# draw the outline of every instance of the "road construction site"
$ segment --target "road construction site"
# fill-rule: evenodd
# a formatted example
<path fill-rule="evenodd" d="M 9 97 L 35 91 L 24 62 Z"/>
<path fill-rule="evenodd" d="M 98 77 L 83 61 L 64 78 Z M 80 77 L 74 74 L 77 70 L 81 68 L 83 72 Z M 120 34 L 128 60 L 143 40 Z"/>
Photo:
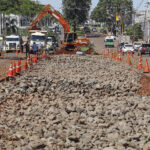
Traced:
<path fill-rule="evenodd" d="M 133 149 L 140 150 L 150 150 L 150 96 L 149 82 L 150 83 L 149 73 L 143 74 L 146 57 L 149 61 L 148 56 L 142 58 L 142 69 L 138 69 L 139 56 L 129 54 L 129 56 L 117 53 L 116 48 L 109 49 L 109 53 L 104 47 L 104 38 L 100 37 L 99 39 L 93 39 L 93 42 L 99 42 L 95 48 L 99 55 L 79 55 L 75 54 L 71 55 L 65 54 L 55 55 L 49 59 L 42 58 L 34 65 L 29 69 L 21 73 L 21 76 L 16 76 L 6 82 L 1 82 L 0 87 L 0 146 L 2 150 L 30 150 L 34 149 L 55 150 L 129 150 Z M 117 59 L 120 55 L 121 60 Z"/>

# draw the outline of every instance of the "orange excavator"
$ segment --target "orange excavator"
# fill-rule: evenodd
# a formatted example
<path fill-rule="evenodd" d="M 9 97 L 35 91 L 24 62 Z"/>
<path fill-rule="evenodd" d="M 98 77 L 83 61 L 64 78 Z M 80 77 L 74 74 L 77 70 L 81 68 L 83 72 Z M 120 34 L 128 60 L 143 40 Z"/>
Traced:
<path fill-rule="evenodd" d="M 37 27 L 38 22 L 48 13 L 53 17 L 63 26 L 64 30 L 64 40 L 62 41 L 62 45 L 64 45 L 67 49 L 70 48 L 75 48 L 75 46 L 86 45 L 90 44 L 89 43 L 89 39 L 87 38 L 81 38 L 77 37 L 77 36 L 76 32 L 70 32 L 70 30 L 68 22 L 62 17 L 60 13 L 56 10 L 49 4 L 47 5 L 46 5 L 40 13 L 36 18 L 37 19 L 34 19 L 28 29 L 31 30 L 41 30 L 41 28 L 39 27 Z"/>

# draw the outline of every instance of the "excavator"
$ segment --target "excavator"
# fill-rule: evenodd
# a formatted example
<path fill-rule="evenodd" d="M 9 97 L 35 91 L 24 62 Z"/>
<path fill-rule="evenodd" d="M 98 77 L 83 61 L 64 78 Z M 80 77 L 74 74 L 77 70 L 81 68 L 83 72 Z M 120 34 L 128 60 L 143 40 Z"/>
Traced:
<path fill-rule="evenodd" d="M 47 14 L 49 13 L 52 17 L 53 17 L 63 26 L 64 30 L 64 39 L 61 44 L 64 45 L 67 50 L 70 49 L 74 49 L 76 46 L 87 45 L 89 44 L 89 39 L 85 37 L 86 38 L 81 38 L 77 37 L 77 33 L 75 32 L 70 32 L 70 30 L 68 22 L 62 17 L 60 13 L 56 10 L 49 4 L 47 5 L 46 5 L 40 13 L 32 22 L 28 29 L 31 30 L 41 30 L 41 28 L 37 26 L 38 22 Z"/>

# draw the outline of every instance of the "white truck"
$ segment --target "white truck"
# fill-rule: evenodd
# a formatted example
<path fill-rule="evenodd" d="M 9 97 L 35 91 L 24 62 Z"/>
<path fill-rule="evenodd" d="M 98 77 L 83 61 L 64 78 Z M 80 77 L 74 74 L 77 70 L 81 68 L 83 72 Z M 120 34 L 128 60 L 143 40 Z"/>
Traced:
<path fill-rule="evenodd" d="M 34 43 L 36 43 L 38 47 L 39 45 L 43 48 L 45 48 L 46 44 L 46 39 L 47 31 L 32 31 L 31 29 L 30 34 L 30 48 L 32 51 L 32 47 Z"/>
<path fill-rule="evenodd" d="M 5 44 L 4 49 L 5 51 L 14 50 L 19 50 L 21 48 L 22 40 L 21 36 L 17 35 L 9 35 L 11 36 L 6 36 L 5 39 Z"/>

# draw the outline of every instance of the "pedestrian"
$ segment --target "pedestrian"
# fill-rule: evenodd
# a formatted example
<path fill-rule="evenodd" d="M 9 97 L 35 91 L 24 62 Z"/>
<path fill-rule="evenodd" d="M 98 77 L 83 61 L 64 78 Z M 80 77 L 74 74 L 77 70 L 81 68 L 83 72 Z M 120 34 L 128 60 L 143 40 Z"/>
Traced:
<path fill-rule="evenodd" d="M 27 40 L 27 42 L 25 44 L 26 54 L 26 58 L 29 57 L 30 59 L 30 49 L 29 40 Z"/>
<path fill-rule="evenodd" d="M 38 47 L 36 43 L 34 42 L 32 48 L 33 48 L 33 52 L 36 56 L 38 49 Z"/>

